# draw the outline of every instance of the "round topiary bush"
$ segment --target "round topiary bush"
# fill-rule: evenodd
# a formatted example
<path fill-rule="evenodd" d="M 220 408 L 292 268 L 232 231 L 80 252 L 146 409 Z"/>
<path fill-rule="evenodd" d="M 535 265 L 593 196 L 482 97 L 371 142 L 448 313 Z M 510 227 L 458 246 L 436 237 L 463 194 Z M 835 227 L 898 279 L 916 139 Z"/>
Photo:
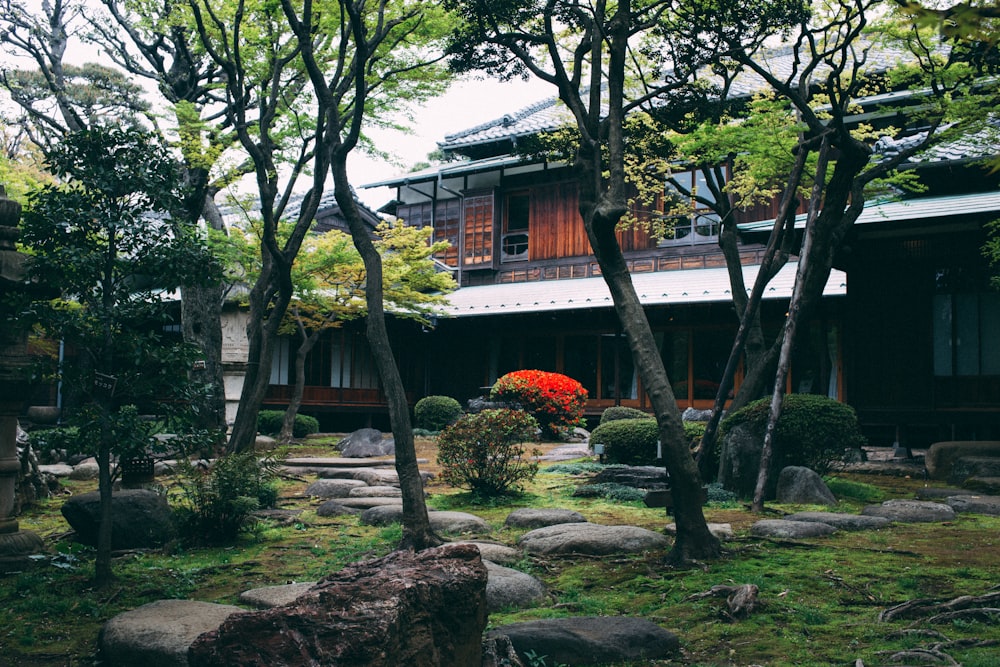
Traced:
<path fill-rule="evenodd" d="M 647 419 L 651 417 L 650 414 L 638 409 L 625 406 L 613 406 L 604 410 L 600 418 L 600 424 L 604 424 L 611 421 L 626 419 Z"/>
<path fill-rule="evenodd" d="M 584 426 L 583 412 L 587 397 L 587 390 L 577 381 L 562 374 L 536 370 L 523 370 L 509 373 L 499 378 L 492 388 L 490 396 L 491 400 L 518 404 L 536 419 L 545 439 L 556 439 L 576 426 Z"/>
<path fill-rule="evenodd" d="M 608 463 L 616 463 L 630 465 L 651 465 L 656 461 L 657 443 L 659 436 L 657 420 L 647 417 L 639 419 L 617 419 L 599 425 L 591 434 L 590 442 L 603 444 L 605 448 L 605 458 Z"/>
<path fill-rule="evenodd" d="M 462 406 L 457 400 L 449 396 L 437 395 L 432 395 L 419 399 L 414 407 L 414 419 L 416 428 L 432 431 L 439 431 L 458 420 L 463 414 Z"/>
<path fill-rule="evenodd" d="M 532 416 L 520 410 L 500 409 L 489 409 L 476 414 L 467 414 L 443 430 L 438 439 L 438 461 L 442 468 L 441 477 L 446 483 L 469 490 L 477 496 L 486 497 L 498 496 L 518 488 L 522 481 L 533 479 L 538 470 L 538 462 L 527 458 L 523 443 L 533 440 L 538 424 Z"/>
<path fill-rule="evenodd" d="M 281 410 L 261 410 L 258 415 L 258 432 L 264 435 L 274 436 L 280 433 L 283 423 L 285 411 Z M 294 438 L 302 438 L 319 431 L 319 421 L 314 417 L 302 414 L 296 414 L 292 434 Z"/>
<path fill-rule="evenodd" d="M 773 459 L 775 472 L 791 465 L 808 467 L 821 474 L 825 473 L 835 461 L 842 460 L 846 449 L 859 449 L 867 443 L 860 430 L 856 414 L 853 408 L 828 397 L 810 394 L 789 394 L 783 398 L 781 414 L 777 422 L 773 445 Z M 770 397 L 751 403 L 726 417 L 721 423 L 719 435 L 723 436 L 742 424 L 755 436 L 762 441 L 770 410 Z"/>

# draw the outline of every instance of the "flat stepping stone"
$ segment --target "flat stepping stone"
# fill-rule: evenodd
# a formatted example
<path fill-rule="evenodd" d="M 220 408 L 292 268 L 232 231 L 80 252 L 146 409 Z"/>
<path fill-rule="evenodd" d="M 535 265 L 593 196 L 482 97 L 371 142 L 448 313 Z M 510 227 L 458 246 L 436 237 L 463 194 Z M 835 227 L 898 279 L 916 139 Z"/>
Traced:
<path fill-rule="evenodd" d="M 972 495 L 976 492 L 972 490 L 952 487 L 922 487 L 915 492 L 918 500 L 940 500 L 955 496 L 964 495 Z"/>
<path fill-rule="evenodd" d="M 351 489 L 367 485 L 359 480 L 337 479 L 320 479 L 308 486 L 303 493 L 305 496 L 324 498 L 345 498 L 349 496 Z"/>
<path fill-rule="evenodd" d="M 353 468 L 376 467 L 393 467 L 395 463 L 394 459 L 368 458 L 326 457 L 301 457 L 299 458 L 289 458 L 284 461 L 284 466 L 297 467 L 330 468 Z"/>
<path fill-rule="evenodd" d="M 362 510 L 385 506 L 402 507 L 402 498 L 372 497 L 347 497 L 335 499 L 338 504 L 347 508 Z"/>
<path fill-rule="evenodd" d="M 224 605 L 188 600 L 159 600 L 117 615 L 104 624 L 99 636 L 100 653 L 105 664 L 116 665 L 142 665 L 150 667 L 188 667 L 188 648 L 200 634 L 217 629 L 232 613 L 245 613 L 244 609 L 231 605 Z"/>
<path fill-rule="evenodd" d="M 594 456 L 587 444 L 569 444 L 556 447 L 545 454 L 535 457 L 535 460 L 542 461 L 562 461 L 571 460 Z"/>
<path fill-rule="evenodd" d="M 343 505 L 341 501 L 345 499 L 329 499 L 320 504 L 316 509 L 316 515 L 320 517 L 329 517 L 351 515 L 358 515 L 362 513 L 363 509 Z"/>
<path fill-rule="evenodd" d="M 781 519 L 760 520 L 751 526 L 750 534 L 755 537 L 798 539 L 805 538 L 824 537 L 832 534 L 837 530 L 834 526 L 823 523 L 799 521 L 792 521 Z"/>
<path fill-rule="evenodd" d="M 436 511 L 428 513 L 430 525 L 433 530 L 445 533 L 487 533 L 491 530 L 489 524 L 480 517 L 465 512 L 449 511 Z M 386 505 L 365 510 L 360 516 L 361 524 L 383 526 L 402 522 L 402 504 L 395 506 Z"/>
<path fill-rule="evenodd" d="M 373 472 L 379 469 L 370 467 L 352 468 L 329 467 L 331 468 L 312 468 L 319 479 L 358 479 L 358 475 L 369 472 Z"/>
<path fill-rule="evenodd" d="M 369 498 L 373 497 L 400 498 L 403 496 L 400 488 L 392 486 L 362 486 L 360 487 L 352 488 L 349 493 L 349 497 L 356 498 Z"/>
<path fill-rule="evenodd" d="M 488 575 L 486 590 L 487 608 L 490 613 L 510 608 L 523 608 L 533 606 L 545 597 L 546 591 L 544 584 L 536 578 L 528 574 L 484 560 Z"/>
<path fill-rule="evenodd" d="M 979 493 L 994 495 L 1000 494 L 1000 477 L 974 476 L 964 481 L 964 486 L 970 490 Z"/>
<path fill-rule="evenodd" d="M 456 541 L 451 544 L 471 544 L 478 547 L 483 561 L 490 561 L 502 565 L 509 565 L 518 562 L 524 558 L 524 553 L 520 550 L 499 543 L 479 541 Z"/>
<path fill-rule="evenodd" d="M 614 616 L 610 617 L 575 617 L 535 620 L 497 627 L 487 633 L 487 637 L 508 636 L 520 659 L 530 665 L 528 654 L 547 657 L 547 664 L 562 664 L 575 666 L 617 664 L 629 661 L 675 658 L 681 649 L 678 637 L 647 619 L 631 617 Z"/>
<path fill-rule="evenodd" d="M 976 495 L 960 495 L 947 498 L 945 502 L 956 512 L 961 513 L 970 513 L 987 515 L 992 516 L 1000 516 L 1000 496 Z"/>
<path fill-rule="evenodd" d="M 316 582 L 300 582 L 291 584 L 270 586 L 248 590 L 240 594 L 239 599 L 241 603 L 261 609 L 271 608 L 291 603 L 300 596 L 308 591 Z"/>
<path fill-rule="evenodd" d="M 37 467 L 40 473 L 53 475 L 58 478 L 69 477 L 75 468 L 65 463 L 58 463 L 56 464 L 42 464 Z"/>
<path fill-rule="evenodd" d="M 885 517 L 860 515 L 845 513 L 823 512 L 800 512 L 784 517 L 789 521 L 815 522 L 827 524 L 838 529 L 850 531 L 865 530 L 876 530 L 888 527 L 892 522 Z"/>
<path fill-rule="evenodd" d="M 936 522 L 951 521 L 955 519 L 955 511 L 949 506 L 945 504 L 927 501 L 894 499 L 884 502 L 880 505 L 868 505 L 862 511 L 863 515 L 884 517 L 893 521 L 905 523 Z"/>
<path fill-rule="evenodd" d="M 505 521 L 505 526 L 515 528 L 538 528 L 553 525 L 586 522 L 586 518 L 578 512 L 566 509 L 550 508 L 546 509 L 522 508 L 510 513 Z"/>
<path fill-rule="evenodd" d="M 641 552 L 651 550 L 666 549 L 669 545 L 669 540 L 662 534 L 634 526 L 607 526 L 589 523 L 571 523 L 549 526 L 536 529 L 522 535 L 518 543 L 527 553 L 541 555 L 568 554 L 603 555 Z"/>
<path fill-rule="evenodd" d="M 707 525 L 710 533 L 721 541 L 727 541 L 735 539 L 735 534 L 730 523 L 708 523 Z M 664 531 L 670 535 L 676 535 L 677 528 L 675 523 L 671 523 L 665 526 Z"/>

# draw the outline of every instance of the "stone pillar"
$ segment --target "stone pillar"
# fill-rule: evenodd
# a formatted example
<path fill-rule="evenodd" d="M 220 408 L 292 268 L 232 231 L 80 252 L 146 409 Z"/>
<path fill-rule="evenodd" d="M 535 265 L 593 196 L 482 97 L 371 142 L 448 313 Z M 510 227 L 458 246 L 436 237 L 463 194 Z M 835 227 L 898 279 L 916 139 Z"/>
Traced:
<path fill-rule="evenodd" d="M 23 407 L 30 388 L 30 367 L 32 361 L 27 349 L 27 333 L 15 325 L 14 313 L 9 311 L 2 298 L 24 288 L 24 255 L 17 252 L 14 244 L 20 233 L 17 227 L 20 219 L 21 207 L 19 203 L 7 198 L 5 190 L 0 185 L 0 571 L 21 568 L 27 561 L 27 556 L 44 551 L 44 543 L 35 533 L 20 530 L 18 521 L 14 518 L 16 481 L 21 471 L 16 446 L 17 419 Z"/>

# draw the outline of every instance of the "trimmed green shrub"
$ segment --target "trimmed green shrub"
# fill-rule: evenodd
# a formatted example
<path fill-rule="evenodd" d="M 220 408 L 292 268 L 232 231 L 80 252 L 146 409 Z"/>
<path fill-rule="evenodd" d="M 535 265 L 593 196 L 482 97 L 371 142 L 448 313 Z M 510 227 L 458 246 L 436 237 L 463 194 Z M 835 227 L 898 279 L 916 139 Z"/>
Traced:
<path fill-rule="evenodd" d="M 545 439 L 556 439 L 578 426 L 584 426 L 583 412 L 587 398 L 588 392 L 579 382 L 563 374 L 534 370 L 522 370 L 509 373 L 499 378 L 491 389 L 490 400 L 517 404 L 536 419 Z"/>
<path fill-rule="evenodd" d="M 264 435 L 274 436 L 280 433 L 283 423 L 285 411 L 281 410 L 261 410 L 258 415 L 258 432 Z M 293 424 L 293 438 L 303 438 L 311 434 L 319 432 L 319 421 L 314 417 L 298 413 Z"/>
<path fill-rule="evenodd" d="M 702 437 L 703 437 L 706 429 L 706 423 L 702 422 L 697 422 L 685 421 L 683 424 L 684 431 L 690 447 L 693 449 L 700 445 Z"/>
<path fill-rule="evenodd" d="M 533 479 L 538 470 L 538 463 L 527 457 L 523 443 L 534 439 L 537 426 L 536 420 L 524 411 L 506 409 L 489 409 L 476 414 L 465 415 L 443 430 L 438 439 L 438 461 L 442 468 L 441 478 L 448 484 L 470 490 L 475 496 L 494 497 L 519 489 L 522 481 Z"/>
<path fill-rule="evenodd" d="M 556 463 L 541 469 L 541 474 L 558 474 L 577 475 L 602 472 L 607 466 L 602 464 L 593 462 L 572 462 L 568 463 Z"/>
<path fill-rule="evenodd" d="M 462 406 L 457 400 L 448 396 L 432 395 L 419 399 L 414 407 L 414 419 L 416 428 L 432 431 L 439 431 L 458 420 L 463 414 Z"/>
<path fill-rule="evenodd" d="M 648 413 L 638 409 L 625 406 L 613 406 L 604 410 L 600 418 L 600 424 L 604 424 L 610 421 L 625 419 L 647 419 L 652 416 Z"/>
<path fill-rule="evenodd" d="M 777 423 L 773 445 L 774 471 L 792 465 L 809 467 L 821 475 L 827 472 L 833 463 L 843 459 L 845 449 L 858 449 L 868 443 L 861 432 L 854 408 L 824 396 L 809 394 L 789 394 L 783 398 L 781 415 Z M 756 437 L 763 438 L 770 410 L 770 396 L 751 403 L 726 417 L 721 423 L 720 430 L 721 437 L 738 425 L 747 425 Z"/>
<path fill-rule="evenodd" d="M 278 490 L 276 484 L 280 461 L 272 456 L 259 459 L 253 451 L 229 454 L 220 458 L 207 470 L 184 459 L 179 460 L 177 477 L 180 493 L 173 496 L 175 503 L 174 509 L 182 535 L 197 542 L 212 543 L 231 541 L 242 531 L 248 529 L 254 523 L 252 513 L 259 509 L 274 506 L 278 498 Z"/>
<path fill-rule="evenodd" d="M 595 484 L 586 484 L 579 487 L 573 492 L 573 497 L 602 498 L 608 500 L 622 502 L 629 502 L 642 501 L 647 494 L 647 490 L 615 483 L 597 483 Z"/>
<path fill-rule="evenodd" d="M 630 465 L 650 465 L 656 461 L 657 448 L 656 444 L 659 437 L 657 420 L 648 417 L 639 419 L 616 419 L 600 425 L 591 433 L 590 442 L 603 444 L 605 448 L 605 460 L 610 463 Z"/>

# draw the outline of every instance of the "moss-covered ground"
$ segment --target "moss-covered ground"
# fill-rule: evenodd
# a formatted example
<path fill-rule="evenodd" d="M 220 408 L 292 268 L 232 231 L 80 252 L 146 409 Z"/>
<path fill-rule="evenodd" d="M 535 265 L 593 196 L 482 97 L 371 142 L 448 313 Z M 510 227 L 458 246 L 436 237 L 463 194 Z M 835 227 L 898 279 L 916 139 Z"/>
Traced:
<path fill-rule="evenodd" d="M 516 566 L 542 579 L 552 595 L 542 606 L 491 614 L 491 626 L 528 619 L 580 615 L 638 615 L 654 621 L 680 636 L 684 655 L 672 661 L 645 662 L 641 665 L 856 665 L 890 665 L 894 652 L 935 645 L 966 667 L 1000 665 L 1000 617 L 931 624 L 919 621 L 879 622 L 879 611 L 915 597 L 942 599 L 983 593 L 1000 584 L 1000 518 L 964 514 L 951 523 L 898 525 L 881 531 L 840 533 L 828 538 L 800 541 L 775 541 L 748 537 L 749 526 L 759 518 L 738 502 L 707 505 L 707 520 L 731 523 L 738 538 L 726 544 L 726 556 L 687 570 L 663 566 L 664 552 L 618 557 L 525 558 Z M 234 544 L 210 548 L 174 543 L 163 550 L 121 553 L 115 559 L 116 585 L 99 591 L 92 586 L 93 552 L 72 542 L 59 508 L 65 496 L 49 499 L 20 517 L 21 525 L 44 536 L 52 555 L 19 573 L 0 577 L 0 665 L 94 665 L 98 630 L 112 615 L 164 597 L 235 603 L 240 592 L 260 586 L 314 580 L 353 561 L 388 553 L 401 536 L 400 527 L 378 528 L 360 525 L 356 517 L 321 518 L 314 515 L 315 502 L 301 496 L 307 480 L 283 480 L 279 507 L 304 511 L 287 525 L 264 521 Z M 518 497 L 476 504 L 466 493 L 431 483 L 429 503 L 435 508 L 471 511 L 493 525 L 492 539 L 513 544 L 520 533 L 503 527 L 505 516 L 516 507 L 563 507 L 577 510 L 596 523 L 637 525 L 661 531 L 671 518 L 639 504 L 572 497 L 578 476 L 543 472 Z M 910 496 L 924 481 L 896 477 L 852 476 L 835 478 L 831 486 L 842 500 L 839 511 L 857 512 L 865 502 Z M 690 597 L 717 584 L 758 585 L 762 607 L 742 621 L 727 618 L 724 599 Z M 313 439 L 289 452 L 293 456 L 332 454 L 326 441 Z M 418 453 L 433 467 L 433 440 L 421 439 Z M 66 482 L 67 491 L 77 493 L 93 489 L 93 483 Z M 769 513 L 818 508 L 768 505 Z"/>

